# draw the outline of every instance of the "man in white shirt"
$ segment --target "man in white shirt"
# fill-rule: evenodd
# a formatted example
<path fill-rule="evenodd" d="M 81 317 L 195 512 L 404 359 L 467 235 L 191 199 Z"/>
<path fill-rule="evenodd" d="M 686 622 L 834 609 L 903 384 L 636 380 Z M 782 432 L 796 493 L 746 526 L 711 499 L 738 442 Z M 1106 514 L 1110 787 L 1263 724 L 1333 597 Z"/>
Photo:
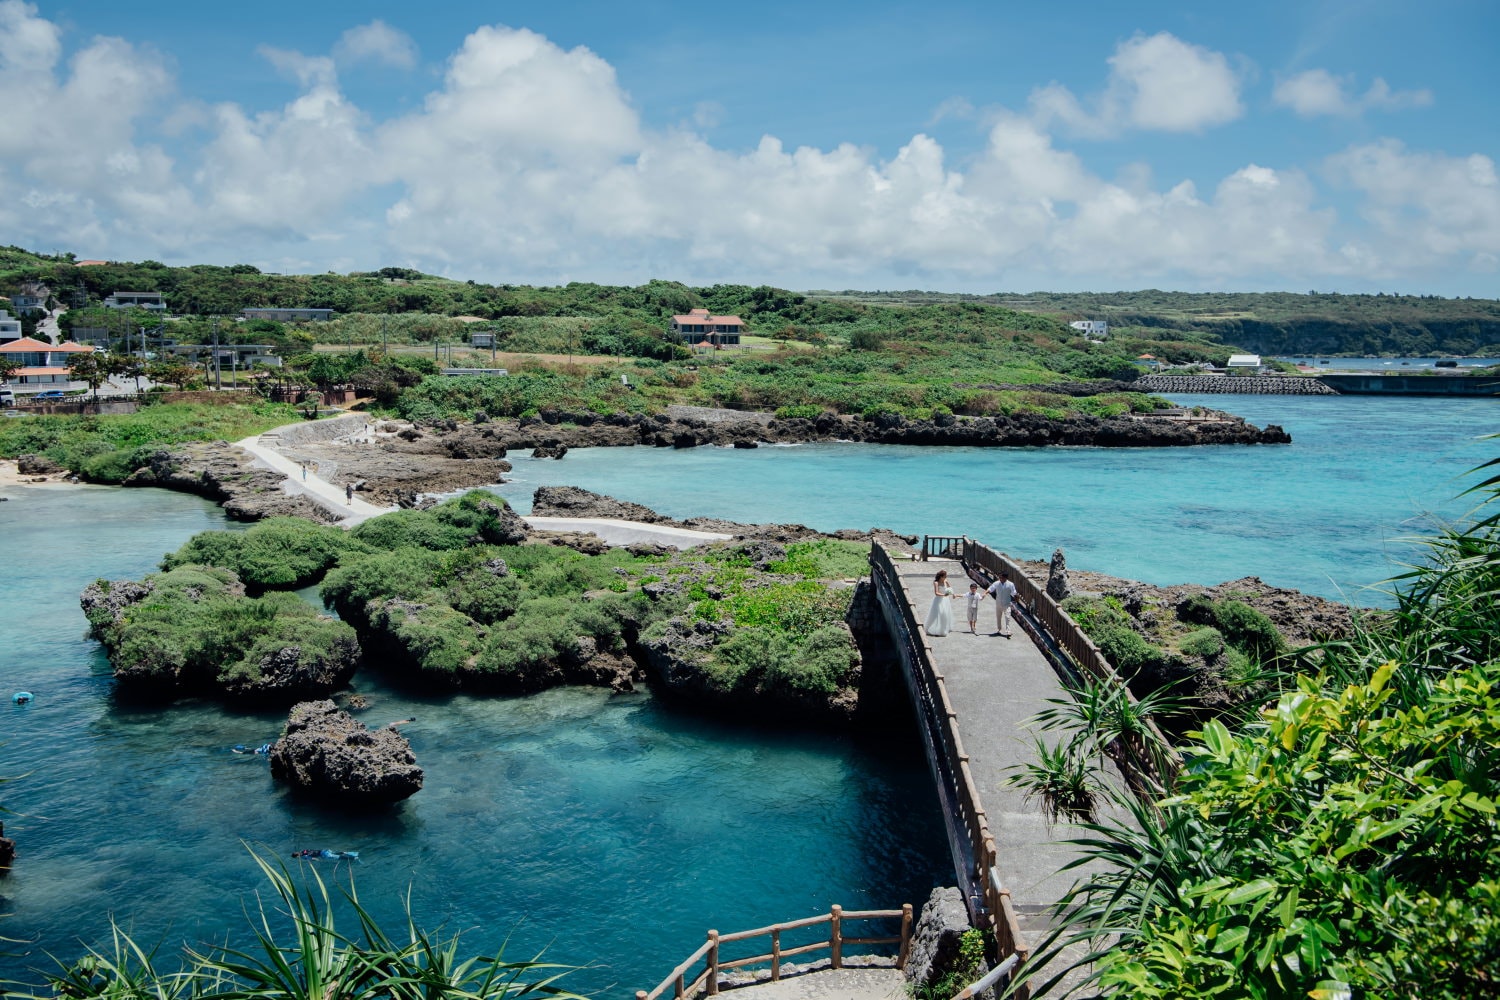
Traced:
<path fill-rule="evenodd" d="M 1002 572 L 999 579 L 989 586 L 986 591 L 994 597 L 996 608 L 997 635 L 1009 638 L 1013 634 L 1008 630 L 1012 614 L 1012 605 L 1017 595 L 1017 590 L 1014 584 L 1010 581 L 1008 573 Z"/>

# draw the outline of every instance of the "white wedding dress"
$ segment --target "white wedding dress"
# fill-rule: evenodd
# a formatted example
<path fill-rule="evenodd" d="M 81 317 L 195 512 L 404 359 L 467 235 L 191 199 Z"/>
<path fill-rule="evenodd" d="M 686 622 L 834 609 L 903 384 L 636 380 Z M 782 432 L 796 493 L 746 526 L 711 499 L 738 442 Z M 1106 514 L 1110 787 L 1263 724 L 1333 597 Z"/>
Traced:
<path fill-rule="evenodd" d="M 953 592 L 951 588 L 944 586 L 942 594 L 934 595 L 925 624 L 925 629 L 930 636 L 946 636 L 952 631 L 954 624 L 954 617 L 952 596 Z"/>

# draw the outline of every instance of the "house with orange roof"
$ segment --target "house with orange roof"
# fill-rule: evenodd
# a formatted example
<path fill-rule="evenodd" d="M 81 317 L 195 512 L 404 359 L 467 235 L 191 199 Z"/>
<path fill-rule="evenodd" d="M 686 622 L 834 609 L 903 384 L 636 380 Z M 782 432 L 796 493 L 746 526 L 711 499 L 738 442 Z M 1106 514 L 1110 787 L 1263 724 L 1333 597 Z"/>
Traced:
<path fill-rule="evenodd" d="M 714 316 L 706 309 L 693 309 L 688 314 L 672 316 L 668 333 L 695 346 L 707 345 L 711 347 L 738 346 L 744 329 L 744 323 L 739 316 Z"/>
<path fill-rule="evenodd" d="M 79 353 L 92 353 L 94 348 L 71 342 L 55 345 L 31 338 L 22 338 L 0 344 L 0 356 L 19 362 L 22 366 L 12 378 L 20 385 L 67 384 L 72 380 L 68 366 L 68 358 Z"/>

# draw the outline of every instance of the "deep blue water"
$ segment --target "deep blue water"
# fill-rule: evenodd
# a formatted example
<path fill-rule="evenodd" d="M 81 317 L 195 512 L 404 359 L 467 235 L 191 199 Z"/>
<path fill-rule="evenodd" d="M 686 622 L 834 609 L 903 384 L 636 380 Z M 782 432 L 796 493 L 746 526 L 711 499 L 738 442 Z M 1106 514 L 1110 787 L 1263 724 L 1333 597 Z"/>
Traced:
<path fill-rule="evenodd" d="M 1064 549 L 1070 566 L 1158 583 L 1215 583 L 1255 574 L 1275 585 L 1375 604 L 1381 597 L 1362 589 L 1393 575 L 1395 561 L 1412 556 L 1406 540 L 1431 526 L 1433 516 L 1459 517 L 1471 504 L 1455 497 L 1469 482 L 1463 473 L 1500 452 L 1500 443 L 1476 438 L 1500 430 L 1500 401 L 1364 397 L 1187 395 L 1170 397 L 1181 403 L 1231 410 L 1259 425 L 1279 423 L 1293 436 L 1292 445 L 1133 449 L 1075 448 L 985 449 L 826 444 L 755 449 L 592 449 L 572 451 L 561 461 L 513 457 L 513 481 L 495 488 L 526 513 L 535 486 L 566 483 L 641 503 L 675 517 L 709 514 L 749 522 L 799 522 L 820 529 L 887 527 L 906 533 L 967 534 L 1022 558 L 1048 558 L 1055 547 Z"/>
<path fill-rule="evenodd" d="M 17 868 L 0 887 L 0 936 L 26 939 L 25 954 L 0 958 L 0 978 L 34 979 L 29 967 L 53 968 L 45 953 L 77 957 L 80 940 L 101 941 L 111 913 L 145 942 L 168 946 L 246 935 L 240 902 L 262 886 L 248 848 L 283 856 L 303 847 L 361 850 L 354 874 L 362 901 L 399 931 L 402 895 L 409 889 L 420 923 L 465 931 L 475 951 L 497 947 L 508 934 L 513 958 L 529 958 L 545 947 L 550 961 L 598 964 L 577 976 L 576 987 L 619 993 L 652 986 L 699 943 L 706 928 L 740 929 L 827 911 L 830 905 L 883 908 L 922 902 L 933 885 L 952 878 L 924 759 L 907 732 L 876 739 L 778 733 L 714 723 L 666 710 L 651 697 L 567 688 L 528 698 L 412 700 L 361 676 L 356 685 L 373 703 L 362 716 L 371 726 L 415 715 L 406 732 L 427 775 L 424 789 L 391 815 L 351 816 L 292 799 L 270 779 L 264 758 L 234 755 L 227 748 L 275 738 L 284 714 L 244 714 L 197 702 L 154 711 L 115 704 L 105 660 L 85 634 L 77 594 L 95 577 L 139 577 L 196 531 L 226 526 L 216 509 L 201 500 L 157 490 L 72 489 L 22 489 L 0 508 L 9 566 L 0 587 L 0 775 L 25 776 L 0 788 L 6 830 L 20 842 Z M 30 706 L 12 706 L 9 694 L 25 688 L 37 696 Z M 350 866 L 323 863 L 319 872 L 345 881 Z"/>

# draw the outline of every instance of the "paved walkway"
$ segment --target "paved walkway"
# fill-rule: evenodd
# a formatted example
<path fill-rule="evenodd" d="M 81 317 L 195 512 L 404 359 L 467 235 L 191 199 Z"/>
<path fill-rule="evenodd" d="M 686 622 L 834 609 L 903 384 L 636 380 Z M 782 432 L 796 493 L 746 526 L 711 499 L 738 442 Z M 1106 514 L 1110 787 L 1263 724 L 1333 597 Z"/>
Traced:
<path fill-rule="evenodd" d="M 700 531 L 669 526 L 613 519 L 534 516 L 525 516 L 524 520 L 535 529 L 549 531 L 567 531 L 593 533 L 612 546 L 622 546 L 640 543 L 652 543 L 687 548 L 701 544 L 732 538 L 729 534 Z"/>
<path fill-rule="evenodd" d="M 391 512 L 399 508 L 374 505 L 355 495 L 352 500 L 346 499 L 345 489 L 328 482 L 315 473 L 277 451 L 260 443 L 258 434 L 234 443 L 255 458 L 254 464 L 283 473 L 287 478 L 282 488 L 290 495 L 302 495 L 339 516 L 338 525 L 350 529 L 368 518 Z"/>
<path fill-rule="evenodd" d="M 1034 759 L 1034 734 L 1025 723 L 1047 706 L 1047 699 L 1066 696 L 1054 669 L 1019 623 L 1013 626 L 1009 640 L 995 634 L 994 602 L 987 597 L 981 607 L 977 636 L 969 633 L 964 600 L 954 601 L 956 631 L 942 638 L 923 634 L 934 668 L 941 674 L 958 721 L 959 734 L 997 846 L 1001 879 L 1010 890 L 1026 942 L 1034 948 L 1045 934 L 1048 910 L 1082 873 L 1078 870 L 1058 874 L 1063 865 L 1077 857 L 1074 847 L 1060 842 L 1084 833 L 1073 824 L 1061 821 L 1049 828 L 1038 805 L 1005 783 L 1014 766 Z M 960 563 L 949 559 L 895 564 L 918 624 L 925 621 L 933 596 L 932 579 L 939 569 L 947 569 L 955 594 L 967 593 L 969 581 Z"/>
<path fill-rule="evenodd" d="M 890 968 L 846 968 L 838 970 L 826 969 L 783 978 L 776 982 L 764 982 L 746 986 L 721 987 L 720 994 L 740 1000 L 905 1000 L 909 997 L 903 972 Z"/>

